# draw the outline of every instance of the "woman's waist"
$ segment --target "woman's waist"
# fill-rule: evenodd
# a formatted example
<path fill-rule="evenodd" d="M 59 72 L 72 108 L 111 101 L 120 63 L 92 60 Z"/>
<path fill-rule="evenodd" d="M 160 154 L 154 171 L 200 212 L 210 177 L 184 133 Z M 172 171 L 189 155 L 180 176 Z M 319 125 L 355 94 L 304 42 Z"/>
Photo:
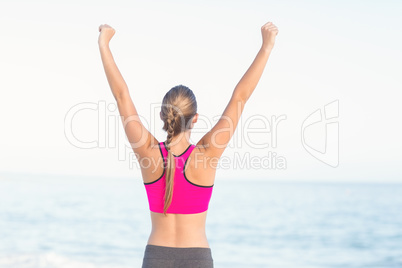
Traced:
<path fill-rule="evenodd" d="M 201 228 L 182 228 L 178 230 L 174 230 L 167 228 L 153 228 L 148 241 L 148 244 L 155 245 L 171 247 L 209 247 L 208 241 L 206 236 L 205 229 Z"/>

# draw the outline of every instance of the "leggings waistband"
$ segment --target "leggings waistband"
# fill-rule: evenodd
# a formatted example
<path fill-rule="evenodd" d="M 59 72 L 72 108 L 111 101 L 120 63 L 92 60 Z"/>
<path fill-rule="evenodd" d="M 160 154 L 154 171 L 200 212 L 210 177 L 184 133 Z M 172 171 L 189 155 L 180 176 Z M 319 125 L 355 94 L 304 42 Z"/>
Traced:
<path fill-rule="evenodd" d="M 150 258 L 151 259 L 169 259 L 180 260 L 178 259 L 185 260 L 212 260 L 211 249 L 204 247 L 184 247 L 186 248 L 172 247 L 161 246 L 151 245 L 146 245 L 144 259 Z"/>

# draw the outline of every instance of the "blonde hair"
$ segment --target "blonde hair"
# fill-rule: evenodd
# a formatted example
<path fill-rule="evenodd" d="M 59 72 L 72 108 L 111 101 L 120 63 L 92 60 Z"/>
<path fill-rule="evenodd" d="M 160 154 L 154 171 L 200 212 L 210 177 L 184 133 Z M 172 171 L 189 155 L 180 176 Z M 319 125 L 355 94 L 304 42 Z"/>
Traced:
<path fill-rule="evenodd" d="M 161 117 L 164 123 L 163 129 L 167 132 L 166 148 L 168 152 L 166 167 L 166 184 L 164 200 L 164 216 L 172 201 L 175 166 L 175 159 L 170 149 L 170 147 L 173 137 L 190 128 L 192 119 L 197 112 L 197 104 L 195 96 L 192 91 L 192 90 L 187 87 L 182 85 L 178 85 L 170 89 L 163 98 L 161 112 Z"/>

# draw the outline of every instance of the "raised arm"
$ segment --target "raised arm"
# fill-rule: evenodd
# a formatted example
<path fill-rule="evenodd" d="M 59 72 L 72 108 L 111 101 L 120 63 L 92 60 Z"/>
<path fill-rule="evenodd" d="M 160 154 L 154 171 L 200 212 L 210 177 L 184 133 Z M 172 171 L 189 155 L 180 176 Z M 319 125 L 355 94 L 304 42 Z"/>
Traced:
<path fill-rule="evenodd" d="M 207 133 L 203 137 L 197 144 L 204 148 L 207 155 L 211 157 L 220 157 L 224 151 L 234 133 L 245 105 L 256 87 L 259 81 L 275 42 L 275 38 L 278 33 L 278 29 L 272 22 L 268 22 L 261 27 L 262 39 L 262 45 L 251 65 L 238 83 L 234 90 L 230 100 L 221 117 L 213 128 Z"/>
<path fill-rule="evenodd" d="M 98 43 L 102 61 L 109 85 L 116 100 L 123 125 L 128 139 L 135 153 L 136 153 L 141 157 L 147 156 L 151 145 L 157 144 L 157 142 L 153 135 L 144 127 L 139 117 L 136 109 L 130 96 L 128 88 L 115 62 L 108 44 L 115 33 L 113 28 L 106 24 L 104 24 L 99 26 L 100 36 L 99 34 Z"/>

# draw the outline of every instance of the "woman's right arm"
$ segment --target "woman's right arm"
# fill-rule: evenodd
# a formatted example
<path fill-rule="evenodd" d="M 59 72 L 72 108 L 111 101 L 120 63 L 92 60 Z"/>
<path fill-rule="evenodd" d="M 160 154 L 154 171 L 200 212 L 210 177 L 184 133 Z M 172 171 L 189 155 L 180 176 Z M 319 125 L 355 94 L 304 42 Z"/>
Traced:
<path fill-rule="evenodd" d="M 262 38 L 263 40 L 262 45 L 254 60 L 235 88 L 228 104 L 221 117 L 212 129 L 207 133 L 203 137 L 197 144 L 198 145 L 205 149 L 205 154 L 210 157 L 219 158 L 225 149 L 234 133 L 243 110 L 246 103 L 256 87 L 259 81 L 275 42 L 275 38 L 278 33 L 277 27 L 273 23 L 269 22 L 261 27 Z"/>

